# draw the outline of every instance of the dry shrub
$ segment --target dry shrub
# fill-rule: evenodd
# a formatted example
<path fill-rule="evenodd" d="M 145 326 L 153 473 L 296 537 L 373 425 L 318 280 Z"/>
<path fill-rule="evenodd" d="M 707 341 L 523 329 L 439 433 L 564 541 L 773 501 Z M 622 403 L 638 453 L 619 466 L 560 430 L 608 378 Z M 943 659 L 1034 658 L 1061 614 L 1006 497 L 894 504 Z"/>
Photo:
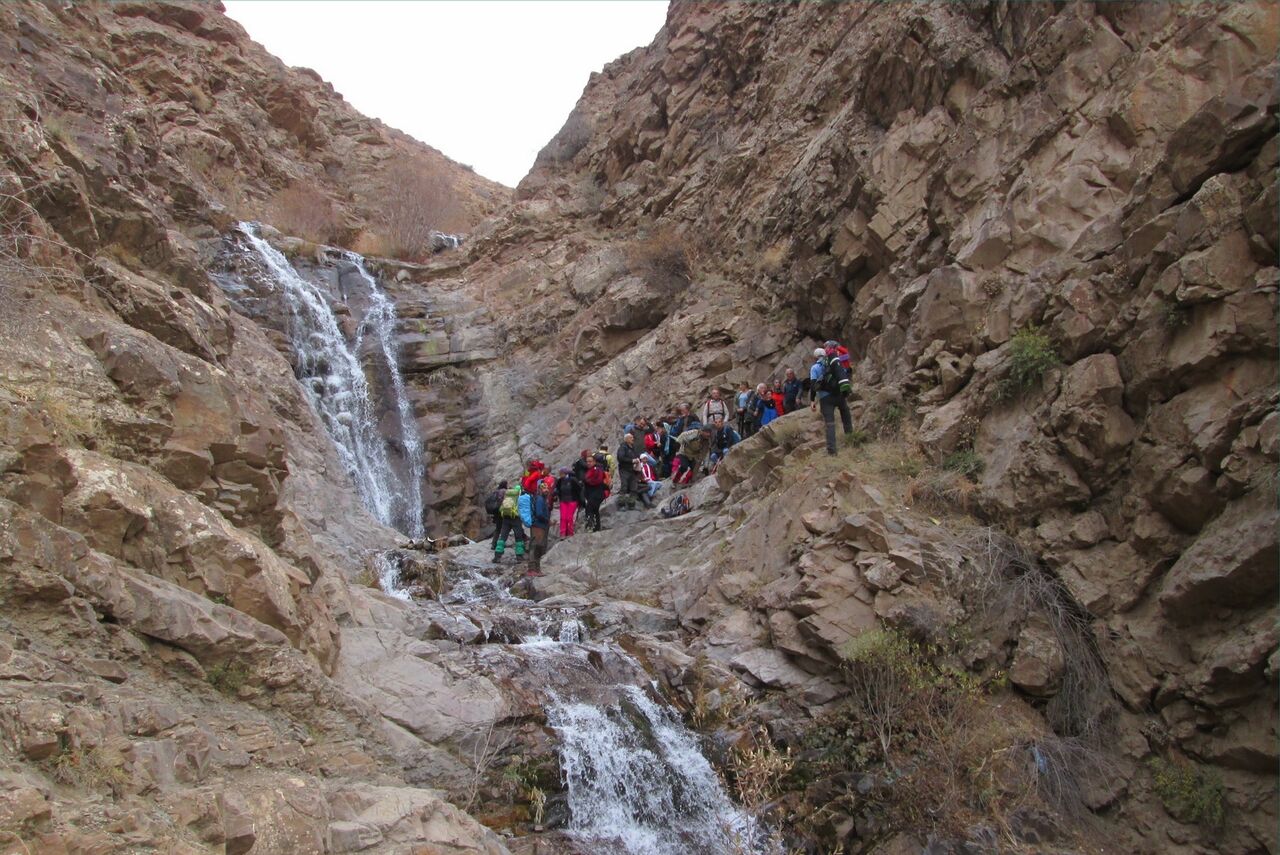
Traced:
<path fill-rule="evenodd" d="M 931 512 L 942 514 L 957 511 L 964 513 L 970 513 L 977 486 L 960 472 L 945 470 L 932 470 L 911 479 L 907 484 L 903 498 L 908 506 L 919 507 Z"/>
<path fill-rule="evenodd" d="M 398 161 L 388 169 L 379 208 L 379 223 L 386 242 L 386 254 L 392 257 L 415 261 L 425 260 L 431 253 L 431 231 L 452 232 L 465 226 L 465 212 L 447 178 L 425 164 Z"/>
<path fill-rule="evenodd" d="M 663 280 L 674 283 L 686 283 L 691 276 L 690 252 L 684 237 L 672 227 L 662 227 L 642 235 L 629 243 L 625 249 L 631 271 L 646 278 Z"/>
<path fill-rule="evenodd" d="M 739 802 L 753 812 L 757 811 L 780 794 L 795 764 L 789 749 L 781 751 L 772 743 L 764 729 L 760 728 L 755 734 L 751 745 L 737 750 L 733 754 L 730 767 Z"/>
<path fill-rule="evenodd" d="M 350 249 L 364 256 L 385 257 L 390 254 L 390 243 L 383 235 L 367 230 L 363 230 L 356 237 Z"/>
<path fill-rule="evenodd" d="M 295 183 L 277 193 L 268 204 L 267 217 L 270 223 L 282 232 L 316 243 L 329 244 L 340 242 L 343 227 L 341 217 L 332 200 L 315 186 L 304 183 Z"/>
<path fill-rule="evenodd" d="M 1061 581 L 1038 565 L 1034 557 L 1004 533 L 988 527 L 973 530 L 960 541 L 968 559 L 955 574 L 941 581 L 948 592 L 959 599 L 980 626 L 1037 614 L 1046 621 L 1063 652 L 1065 667 L 1062 688 L 1048 701 L 1044 712 L 1053 730 L 1063 737 L 1079 739 L 1094 745 L 1105 741 L 1115 709 L 1106 668 L 1097 649 L 1089 613 L 1074 600 Z"/>

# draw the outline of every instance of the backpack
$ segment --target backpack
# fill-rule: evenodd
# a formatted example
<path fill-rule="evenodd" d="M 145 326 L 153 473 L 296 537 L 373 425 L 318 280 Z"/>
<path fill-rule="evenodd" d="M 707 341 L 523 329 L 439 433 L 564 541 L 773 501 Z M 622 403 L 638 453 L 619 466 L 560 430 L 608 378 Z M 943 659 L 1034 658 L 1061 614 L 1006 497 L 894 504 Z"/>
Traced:
<path fill-rule="evenodd" d="M 484 508 L 487 514 L 493 515 L 498 512 L 501 506 L 505 491 L 496 489 L 485 499 Z"/>
<path fill-rule="evenodd" d="M 847 374 L 838 361 L 829 358 L 823 361 L 823 375 L 819 383 L 819 390 L 831 394 L 841 394 L 849 382 Z"/>
<path fill-rule="evenodd" d="M 516 497 L 508 493 L 502 500 L 500 506 L 500 512 L 501 516 L 510 518 L 518 516 L 518 506 Z"/>
<path fill-rule="evenodd" d="M 686 494 L 681 493 L 672 497 L 661 511 L 661 515 L 665 518 L 671 518 L 688 513 L 691 509 L 691 502 Z"/>

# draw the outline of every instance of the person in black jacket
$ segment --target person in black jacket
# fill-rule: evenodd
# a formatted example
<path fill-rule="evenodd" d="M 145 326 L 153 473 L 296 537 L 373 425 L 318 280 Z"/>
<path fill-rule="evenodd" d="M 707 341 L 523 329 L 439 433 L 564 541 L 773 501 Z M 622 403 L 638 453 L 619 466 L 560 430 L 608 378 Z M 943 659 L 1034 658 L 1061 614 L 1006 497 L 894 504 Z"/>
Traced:
<path fill-rule="evenodd" d="M 638 453 L 635 447 L 635 439 L 633 434 L 627 432 L 618 448 L 616 455 L 620 485 L 618 503 L 620 507 L 628 509 L 634 508 L 636 497 L 639 491 L 636 464 Z"/>
<path fill-rule="evenodd" d="M 575 519 L 578 508 L 583 503 L 583 487 L 582 483 L 569 468 L 562 468 L 556 484 L 556 492 L 559 504 L 559 529 L 560 537 L 565 538 L 573 536 L 575 532 Z M 586 467 L 585 461 L 583 466 L 584 472 Z"/>
<path fill-rule="evenodd" d="M 787 368 L 785 372 L 785 378 L 782 386 L 782 390 L 784 398 L 784 410 L 789 413 L 797 409 L 802 389 L 801 381 L 797 377 L 793 369 Z"/>

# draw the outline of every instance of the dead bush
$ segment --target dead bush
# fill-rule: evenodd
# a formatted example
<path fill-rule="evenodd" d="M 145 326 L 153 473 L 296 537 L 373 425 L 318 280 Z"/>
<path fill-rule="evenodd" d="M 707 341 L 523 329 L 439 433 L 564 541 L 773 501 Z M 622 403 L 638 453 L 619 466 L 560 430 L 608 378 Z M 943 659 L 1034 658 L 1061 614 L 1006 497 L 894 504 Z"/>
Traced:
<path fill-rule="evenodd" d="M 399 161 L 388 169 L 379 203 L 379 227 L 386 242 L 387 256 L 420 262 L 431 255 L 431 231 L 453 232 L 465 226 L 465 212 L 452 186 L 445 177 L 425 164 Z"/>
<path fill-rule="evenodd" d="M 691 273 L 689 249 L 683 236 L 673 228 L 663 227 L 642 235 L 627 245 L 626 252 L 631 271 L 646 278 L 678 283 L 687 283 Z"/>
<path fill-rule="evenodd" d="M 316 243 L 329 244 L 341 242 L 343 225 L 340 214 L 332 200 L 315 186 L 305 183 L 295 183 L 277 193 L 267 205 L 267 218 L 272 225 L 284 233 Z"/>
<path fill-rule="evenodd" d="M 947 591 L 961 601 L 979 626 L 1001 621 L 1019 621 L 1032 614 L 1040 615 L 1048 624 L 1063 653 L 1065 665 L 1063 686 L 1047 703 L 1044 714 L 1057 734 L 1094 743 L 1104 739 L 1115 708 L 1106 670 L 1096 647 L 1089 613 L 1074 600 L 1061 581 L 1040 566 L 1029 553 L 1009 537 L 993 528 L 978 528 L 961 540 L 967 559 L 957 573 L 942 580 Z"/>
<path fill-rule="evenodd" d="M 911 479 L 907 484 L 904 494 L 904 501 L 908 506 L 919 507 L 931 512 L 941 514 L 957 511 L 968 514 L 971 510 L 977 486 L 960 472 L 948 470 L 930 470 Z"/>

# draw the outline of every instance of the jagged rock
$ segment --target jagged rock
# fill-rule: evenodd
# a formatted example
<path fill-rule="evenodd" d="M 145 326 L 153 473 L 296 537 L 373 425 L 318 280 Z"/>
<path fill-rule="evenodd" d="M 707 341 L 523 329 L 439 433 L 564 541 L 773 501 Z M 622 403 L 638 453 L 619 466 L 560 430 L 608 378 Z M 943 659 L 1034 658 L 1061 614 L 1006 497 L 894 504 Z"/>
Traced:
<path fill-rule="evenodd" d="M 1025 625 L 1018 637 L 1016 651 L 1008 673 L 1010 682 L 1033 696 L 1049 697 L 1057 693 L 1060 688 L 1065 669 L 1065 659 L 1061 645 L 1049 626 L 1040 620 Z"/>
<path fill-rule="evenodd" d="M 1186 622 L 1204 614 L 1204 610 L 1216 606 L 1242 607 L 1261 602 L 1276 591 L 1275 565 L 1278 558 L 1276 539 L 1277 515 L 1274 508 L 1258 503 L 1237 503 L 1211 524 L 1183 554 L 1166 575 L 1158 596 L 1161 609 L 1175 621 Z"/>

